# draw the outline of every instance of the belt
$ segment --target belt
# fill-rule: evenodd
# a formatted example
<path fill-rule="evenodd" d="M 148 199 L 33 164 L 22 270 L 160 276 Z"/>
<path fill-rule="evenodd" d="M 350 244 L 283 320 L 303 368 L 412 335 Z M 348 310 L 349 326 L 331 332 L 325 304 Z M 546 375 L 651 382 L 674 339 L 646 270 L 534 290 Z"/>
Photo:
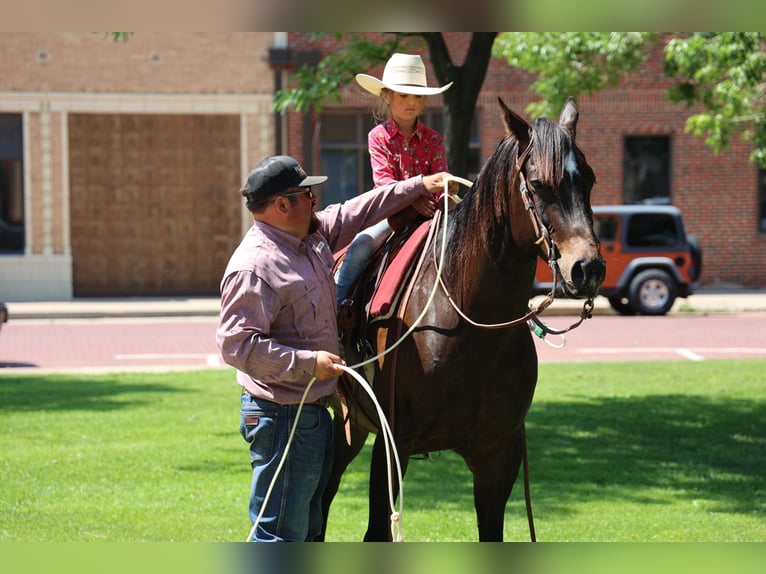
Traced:
<path fill-rule="evenodd" d="M 313 402 L 306 402 L 305 405 L 315 405 L 323 407 L 330 407 L 332 399 L 332 394 L 321 397 Z M 254 399 L 259 400 L 268 400 L 261 397 L 254 396 L 246 390 L 242 393 Z"/>

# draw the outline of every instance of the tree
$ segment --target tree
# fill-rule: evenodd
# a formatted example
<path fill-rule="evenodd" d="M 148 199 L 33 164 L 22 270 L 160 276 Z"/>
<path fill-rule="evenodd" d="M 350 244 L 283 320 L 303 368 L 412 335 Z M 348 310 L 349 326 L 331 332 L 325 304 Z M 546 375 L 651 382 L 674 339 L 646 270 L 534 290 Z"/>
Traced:
<path fill-rule="evenodd" d="M 376 38 L 361 34 L 335 35 L 339 39 L 343 39 L 344 46 L 340 50 L 321 59 L 315 68 L 305 66 L 292 75 L 289 81 L 292 86 L 278 92 L 275 99 L 275 108 L 280 112 L 292 107 L 298 111 L 306 109 L 320 110 L 325 101 L 340 100 L 340 87 L 351 83 L 355 74 L 366 71 L 384 62 L 396 51 L 420 51 L 418 41 L 425 42 L 438 84 L 454 83 L 453 87 L 442 94 L 444 114 L 443 134 L 450 172 L 466 177 L 468 169 L 468 150 L 470 141 L 471 125 L 480 91 L 482 87 L 491 56 L 492 45 L 497 34 L 493 32 L 473 32 L 467 53 L 461 66 L 453 62 L 442 33 L 434 32 L 386 33 Z"/>
<path fill-rule="evenodd" d="M 672 38 L 665 47 L 665 73 L 670 77 L 676 78 L 676 83 L 668 93 L 673 102 L 684 102 L 688 107 L 701 103 L 704 109 L 688 118 L 686 124 L 686 131 L 706 138 L 706 143 L 711 146 L 715 153 L 727 148 L 733 132 L 739 132 L 744 139 L 752 142 L 754 149 L 749 158 L 766 168 L 766 81 L 764 77 L 766 70 L 765 44 L 763 34 L 756 32 L 733 32 L 729 33 L 697 33 L 684 37 Z"/>
<path fill-rule="evenodd" d="M 492 54 L 507 61 L 510 66 L 518 67 L 537 74 L 537 78 L 530 88 L 542 98 L 528 105 L 526 112 L 532 117 L 547 116 L 555 118 L 561 105 L 570 95 L 576 99 L 582 93 L 590 94 L 608 87 L 616 87 L 625 74 L 636 69 L 644 62 L 657 39 L 657 33 L 607 33 L 589 32 L 547 33 L 533 32 L 509 32 L 498 35 Z"/>

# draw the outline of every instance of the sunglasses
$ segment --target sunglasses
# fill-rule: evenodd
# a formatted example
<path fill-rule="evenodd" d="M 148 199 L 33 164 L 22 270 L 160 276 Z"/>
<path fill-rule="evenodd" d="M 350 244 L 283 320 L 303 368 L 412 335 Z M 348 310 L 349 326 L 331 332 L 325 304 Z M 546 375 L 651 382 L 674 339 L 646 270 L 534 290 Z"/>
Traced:
<path fill-rule="evenodd" d="M 295 196 L 303 194 L 307 194 L 309 199 L 314 199 L 315 195 L 313 192 L 311 187 L 304 187 L 292 192 L 278 194 L 283 197 L 288 197 Z"/>

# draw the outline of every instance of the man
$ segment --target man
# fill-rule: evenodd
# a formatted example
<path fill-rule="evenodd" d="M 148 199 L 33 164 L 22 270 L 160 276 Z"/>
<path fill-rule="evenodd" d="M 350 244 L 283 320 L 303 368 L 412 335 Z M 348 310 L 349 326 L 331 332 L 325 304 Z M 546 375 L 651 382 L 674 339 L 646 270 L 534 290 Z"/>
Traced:
<path fill-rule="evenodd" d="M 326 182 L 325 176 L 308 176 L 295 159 L 286 155 L 266 158 L 251 171 L 241 192 L 255 221 L 230 259 L 221 284 L 221 314 L 216 337 L 224 361 L 237 369 L 236 379 L 242 387 L 240 432 L 249 444 L 253 472 L 249 508 L 252 523 L 258 522 L 251 539 L 258 541 L 311 541 L 322 531 L 321 497 L 332 466 L 334 440 L 330 414 L 325 405 L 342 371 L 337 334 L 335 285 L 332 274 L 333 254 L 349 243 L 359 231 L 401 210 L 425 193 L 442 191 L 447 173 L 442 173 L 395 182 L 315 213 L 316 200 L 312 187 Z M 277 474 L 302 397 L 310 384 L 285 464 Z"/>

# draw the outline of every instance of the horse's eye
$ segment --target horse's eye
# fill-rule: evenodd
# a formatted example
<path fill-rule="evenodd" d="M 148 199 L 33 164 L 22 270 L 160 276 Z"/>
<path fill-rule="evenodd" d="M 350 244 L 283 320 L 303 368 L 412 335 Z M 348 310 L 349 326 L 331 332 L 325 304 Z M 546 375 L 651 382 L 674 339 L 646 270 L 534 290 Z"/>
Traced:
<path fill-rule="evenodd" d="M 542 180 L 538 179 L 531 179 L 530 181 L 530 185 L 531 187 L 533 192 L 539 192 L 544 190 L 544 184 Z"/>

